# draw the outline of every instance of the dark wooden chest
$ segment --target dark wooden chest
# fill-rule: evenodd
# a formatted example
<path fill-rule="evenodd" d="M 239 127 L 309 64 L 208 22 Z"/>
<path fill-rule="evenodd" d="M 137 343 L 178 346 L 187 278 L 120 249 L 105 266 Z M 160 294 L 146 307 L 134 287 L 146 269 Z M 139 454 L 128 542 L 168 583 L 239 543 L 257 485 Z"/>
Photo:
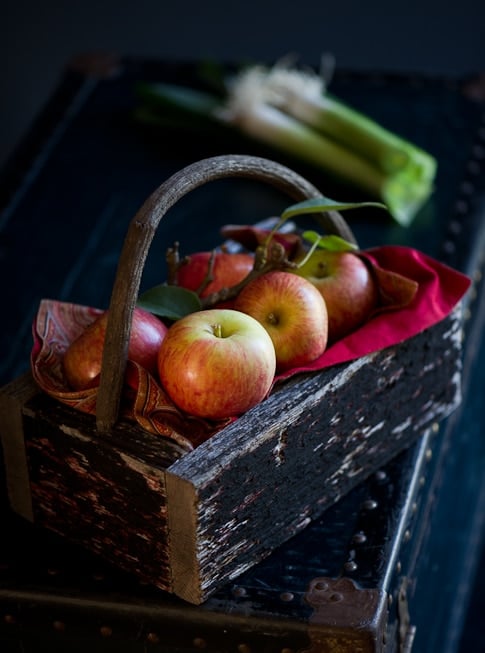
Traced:
<path fill-rule="evenodd" d="M 472 533 L 481 480 L 471 483 L 483 452 L 474 434 L 484 415 L 474 389 L 480 378 L 480 332 L 483 309 L 478 276 L 485 237 L 479 197 L 483 178 L 474 175 L 473 156 L 484 108 L 466 97 L 466 83 L 448 84 L 441 80 L 384 79 L 379 86 L 364 76 L 343 74 L 334 81 L 340 93 L 361 102 L 364 109 L 423 144 L 439 156 L 440 170 L 436 195 L 424 218 L 408 229 L 360 221 L 355 226 L 362 246 L 391 242 L 418 247 L 474 277 L 476 284 L 465 305 L 464 398 L 461 409 L 440 426 L 433 419 L 389 457 L 377 440 L 360 461 L 374 471 L 360 484 L 343 475 L 326 499 L 279 525 L 274 516 L 285 512 L 286 491 L 310 487 L 310 498 L 318 496 L 319 461 L 300 469 L 297 463 L 279 470 L 290 479 L 285 492 L 283 476 L 273 485 L 261 483 L 261 503 L 246 509 L 253 541 L 264 532 L 271 555 L 262 546 L 255 556 L 263 561 L 240 576 L 245 560 L 230 560 L 222 578 L 217 577 L 220 561 L 208 559 L 203 582 L 217 582 L 217 591 L 198 608 L 143 583 L 132 573 L 143 569 L 151 582 L 156 572 L 169 579 L 163 551 L 158 558 L 138 544 L 121 561 L 114 555 L 109 563 L 87 551 L 79 543 L 107 556 L 119 546 L 103 550 L 91 545 L 97 533 L 68 513 L 77 509 L 68 494 L 79 478 L 65 462 L 75 448 L 91 470 L 102 461 L 116 470 L 116 460 L 131 458 L 134 485 L 148 473 L 138 469 L 153 458 L 148 444 L 141 463 L 139 449 L 120 445 L 122 438 L 97 451 L 88 427 L 79 433 L 70 413 L 35 393 L 27 376 L 9 395 L 15 421 L 21 404 L 24 420 L 32 422 L 32 438 L 26 448 L 35 476 L 8 480 L 15 508 L 24 517 L 36 517 L 32 526 L 4 506 L 8 536 L 5 540 L 0 595 L 4 617 L 1 634 L 10 645 L 34 651 L 37 632 L 62 645 L 116 646 L 139 651 L 149 644 L 157 650 L 264 651 L 410 651 L 416 624 L 416 650 L 426 651 L 425 618 L 431 611 L 413 612 L 413 602 L 429 598 L 433 564 L 429 557 L 446 554 L 435 542 L 445 539 L 454 546 L 452 579 L 459 583 L 467 546 L 454 541 L 457 531 Z M 71 69 L 28 139 L 2 175 L 3 235 L 9 245 L 2 263 L 15 283 L 5 289 L 10 310 L 2 334 L 3 351 L 2 383 L 19 376 L 28 367 L 31 323 L 39 300 L 45 296 L 92 305 L 107 305 L 119 251 L 130 217 L 155 185 L 189 161 L 226 151 L 227 143 L 204 139 L 187 141 L 187 134 L 171 134 L 171 150 L 178 155 L 167 157 L 167 139 L 132 122 L 133 84 L 144 78 L 194 78 L 196 66 L 126 61 L 116 76 L 102 79 Z M 198 205 L 214 220 L 187 234 L 187 246 L 199 249 L 211 247 L 219 224 L 244 221 L 254 209 L 264 217 L 281 208 L 281 198 L 271 190 L 245 189 L 234 208 L 234 186 L 228 181 L 217 195 L 203 189 L 179 208 L 172 222 L 157 235 L 164 244 Z M 35 436 L 39 416 L 52 441 L 66 449 L 57 460 L 66 481 L 54 503 L 30 502 L 25 483 L 34 496 L 41 484 L 46 461 Z M 206 464 L 232 456 L 229 438 L 218 450 L 209 443 L 204 454 L 169 462 L 180 479 L 190 480 L 202 498 L 208 489 Z M 136 540 L 137 525 L 122 508 L 138 513 L 141 498 L 122 497 L 117 517 L 128 540 Z M 454 609 L 450 590 L 444 591 L 435 604 L 435 617 L 444 627 Z M 294 388 L 282 390 L 302 413 L 312 402 L 314 378 L 295 402 Z M 399 356 L 432 355 L 429 340 L 422 336 Z M 73 530 L 71 543 L 39 528 L 57 522 L 64 535 L 66 522 Z M 256 460 L 267 459 L 274 443 L 270 433 L 262 433 Z M 153 495 L 141 495 L 148 515 L 153 515 L 163 493 Z M 254 417 L 264 424 L 283 399 L 279 397 Z M 234 506 L 243 504 L 248 488 L 234 487 Z M 148 261 L 145 276 L 157 279 L 159 262 Z M 456 480 L 470 509 L 459 513 Z M 354 372 L 367 384 L 373 361 Z M 445 333 L 460 326 L 455 313 L 442 328 Z M 54 425 L 64 423 L 69 439 L 60 440 Z M 368 414 L 385 409 L 385 403 L 369 402 Z M 45 153 L 45 164 L 32 169 L 35 154 Z M 241 462 L 241 478 L 251 478 L 247 459 Z M 7 445 L 4 454 L 10 470 L 14 448 Z M 445 402 L 450 407 L 456 403 L 456 388 Z M 413 110 L 392 113 L 389 104 Z M 156 469 L 167 469 L 167 461 L 157 460 Z M 455 124 L 443 135 L 442 124 Z M 237 548 L 237 537 L 228 544 Z"/>

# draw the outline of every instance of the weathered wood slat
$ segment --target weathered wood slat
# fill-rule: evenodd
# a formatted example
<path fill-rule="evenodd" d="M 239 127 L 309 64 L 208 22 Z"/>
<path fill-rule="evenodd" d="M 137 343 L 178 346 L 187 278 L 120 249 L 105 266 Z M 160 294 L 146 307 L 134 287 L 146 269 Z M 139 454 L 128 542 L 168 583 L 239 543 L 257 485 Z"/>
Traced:
<path fill-rule="evenodd" d="M 30 399 L 38 394 L 39 390 L 30 375 L 26 375 L 4 387 L 0 395 L 0 422 L 2 426 L 0 432 L 0 437 L 5 464 L 7 489 L 11 506 L 19 514 L 29 520 L 33 520 L 32 509 L 32 502 L 29 485 L 29 472 L 24 439 L 23 410 L 24 406 Z"/>
<path fill-rule="evenodd" d="M 185 598 L 201 600 L 229 578 L 233 578 L 299 531 L 352 488 L 417 439 L 427 427 L 449 414 L 460 401 L 461 312 L 457 309 L 451 316 L 436 326 L 395 347 L 386 349 L 356 361 L 286 384 L 267 400 L 169 468 L 169 513 L 176 493 L 184 495 L 184 503 L 195 505 L 191 520 L 186 512 L 176 531 L 171 529 L 171 546 L 174 553 L 192 543 L 192 559 L 196 561 L 192 586 Z M 187 573 L 185 569 L 183 586 L 177 587 L 177 573 L 173 577 L 177 593 L 187 592 Z M 175 510 L 169 521 L 175 522 L 178 514 Z"/>
<path fill-rule="evenodd" d="M 32 384 L 24 378 L 9 385 L 0 392 L 0 415 L 14 414 L 15 428 L 1 433 L 6 451 L 12 451 L 24 441 L 29 473 L 23 472 L 23 504 L 33 506 L 32 520 L 81 544 L 142 579 L 198 605 L 228 580 L 255 564 L 321 514 L 329 506 L 417 439 L 429 425 L 449 414 L 460 400 L 461 345 L 461 312 L 459 306 L 447 319 L 405 342 L 349 363 L 287 381 L 275 390 L 270 397 L 190 453 L 183 453 L 173 442 L 144 432 L 132 424 L 119 422 L 110 433 L 99 434 L 93 417 L 84 416 L 39 393 L 32 396 Z M 11 485 L 19 495 L 18 465 L 12 459 Z"/>

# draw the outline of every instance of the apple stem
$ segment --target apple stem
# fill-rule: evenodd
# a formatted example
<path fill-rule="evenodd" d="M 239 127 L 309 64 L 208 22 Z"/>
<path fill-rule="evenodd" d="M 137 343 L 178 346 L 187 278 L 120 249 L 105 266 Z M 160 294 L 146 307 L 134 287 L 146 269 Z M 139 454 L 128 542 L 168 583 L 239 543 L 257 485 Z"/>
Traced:
<path fill-rule="evenodd" d="M 168 283 L 171 285 L 175 285 L 176 281 L 176 272 L 180 266 L 179 247 L 179 243 L 175 241 L 173 247 L 167 249 L 166 255 L 166 259 L 168 270 Z"/>
<path fill-rule="evenodd" d="M 167 275 L 167 281 L 168 285 L 177 285 L 177 274 L 180 268 L 181 267 L 189 262 L 190 258 L 191 257 L 187 256 L 180 258 L 179 246 L 179 242 L 175 241 L 173 247 L 167 249 L 166 254 L 166 261 L 168 270 Z"/>
<path fill-rule="evenodd" d="M 295 264 L 297 268 L 301 267 L 307 262 L 318 247 L 319 246 L 319 242 L 317 239 L 308 250 L 303 258 L 298 262 L 300 263 Z"/>
<path fill-rule="evenodd" d="M 222 326 L 220 323 L 216 323 L 212 325 L 212 328 L 214 336 L 218 338 L 222 338 L 223 336 L 222 330 Z"/>
<path fill-rule="evenodd" d="M 209 260 L 207 268 L 207 272 L 202 282 L 196 292 L 200 296 L 207 287 L 214 279 L 214 269 L 216 254 L 216 250 L 212 250 Z"/>

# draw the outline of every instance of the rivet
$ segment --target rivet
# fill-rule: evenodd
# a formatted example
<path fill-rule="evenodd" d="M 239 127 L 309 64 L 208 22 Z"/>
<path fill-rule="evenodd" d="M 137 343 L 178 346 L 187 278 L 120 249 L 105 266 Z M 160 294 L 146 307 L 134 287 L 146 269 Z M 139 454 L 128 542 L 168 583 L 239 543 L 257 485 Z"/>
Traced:
<path fill-rule="evenodd" d="M 437 433 L 439 430 L 440 426 L 438 422 L 433 422 L 433 423 L 431 427 L 433 433 Z"/>
<path fill-rule="evenodd" d="M 102 626 L 100 629 L 100 634 L 104 637 L 110 637 L 112 634 L 112 628 L 109 626 Z"/>
<path fill-rule="evenodd" d="M 422 488 L 424 486 L 426 482 L 426 478 L 423 476 L 422 475 L 419 479 L 419 484 Z"/>
<path fill-rule="evenodd" d="M 474 152 L 475 157 L 479 159 L 484 158 L 485 154 L 485 152 L 484 148 L 480 145 L 476 145 L 473 149 L 473 154 Z"/>
<path fill-rule="evenodd" d="M 428 448 L 425 453 L 425 457 L 427 462 L 428 462 L 432 459 L 433 455 L 432 449 Z"/>
<path fill-rule="evenodd" d="M 319 581 L 315 583 L 314 588 L 315 589 L 318 591 L 326 591 L 328 588 L 328 583 L 327 583 L 324 581 Z"/>
<path fill-rule="evenodd" d="M 157 633 L 153 632 L 149 632 L 146 637 L 146 640 L 151 644 L 158 644 L 160 641 L 160 639 Z"/>
<path fill-rule="evenodd" d="M 468 205 L 467 201 L 461 199 L 457 201 L 455 205 L 455 209 L 457 213 L 466 213 L 468 209 Z"/>
<path fill-rule="evenodd" d="M 411 534 L 410 530 L 406 530 L 403 536 L 404 542 L 408 542 L 411 538 Z"/>
<path fill-rule="evenodd" d="M 284 592 L 280 594 L 280 599 L 285 602 L 291 602 L 294 598 L 294 594 L 291 592 Z"/>
<path fill-rule="evenodd" d="M 391 607 L 393 603 L 393 598 L 392 594 L 389 594 L 388 597 L 388 606 Z"/>
<path fill-rule="evenodd" d="M 58 631 L 60 632 L 64 631 L 66 627 L 64 623 L 64 622 L 57 620 L 53 622 L 53 628 Z"/>
<path fill-rule="evenodd" d="M 461 223 L 457 220 L 453 220 L 449 225 L 449 230 L 452 234 L 456 235 L 462 232 L 462 227 Z"/>
<path fill-rule="evenodd" d="M 356 570 L 358 566 L 356 562 L 352 560 L 345 562 L 344 567 L 345 571 L 350 572 L 352 572 Z"/>
<path fill-rule="evenodd" d="M 246 588 L 242 587 L 235 587 L 232 592 L 234 597 L 239 598 L 244 597 L 247 595 L 247 591 Z"/>
<path fill-rule="evenodd" d="M 379 470 L 375 473 L 375 477 L 378 482 L 382 482 L 386 480 L 387 478 L 387 473 L 383 470 Z"/>
<path fill-rule="evenodd" d="M 396 565 L 396 571 L 398 574 L 401 573 L 402 567 L 402 565 L 400 561 L 398 561 Z"/>
<path fill-rule="evenodd" d="M 376 509 L 378 505 L 377 501 L 376 501 L 372 499 L 367 499 L 369 500 L 364 501 L 362 505 L 362 508 L 366 510 L 372 510 Z"/>
<path fill-rule="evenodd" d="M 47 574 L 51 576 L 56 576 L 59 574 L 59 570 L 56 568 L 48 568 L 47 570 Z"/>
<path fill-rule="evenodd" d="M 205 649 L 207 646 L 206 640 L 200 637 L 196 637 L 193 641 L 193 646 L 198 649 Z"/>
<path fill-rule="evenodd" d="M 364 532 L 360 531 L 354 535 L 352 539 L 354 543 L 359 544 L 365 543 L 367 541 L 367 537 Z"/>
<path fill-rule="evenodd" d="M 469 161 L 467 166 L 470 173 L 474 175 L 478 175 L 480 172 L 480 164 L 476 161 Z"/>
<path fill-rule="evenodd" d="M 238 645 L 237 649 L 238 653 L 251 653 L 251 649 L 247 644 L 243 643 L 242 643 Z"/>

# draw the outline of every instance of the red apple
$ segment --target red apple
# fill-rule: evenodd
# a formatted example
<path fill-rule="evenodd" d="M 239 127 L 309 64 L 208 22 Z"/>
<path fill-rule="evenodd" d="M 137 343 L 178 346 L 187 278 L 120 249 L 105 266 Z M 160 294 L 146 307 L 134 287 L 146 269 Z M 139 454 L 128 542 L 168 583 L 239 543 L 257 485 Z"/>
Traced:
<path fill-rule="evenodd" d="M 212 419 L 221 419 L 242 414 L 265 398 L 273 382 L 275 370 L 275 354 L 272 342 L 264 328 L 254 319 L 242 313 L 229 309 L 211 309 L 192 313 L 174 323 L 170 328 L 160 348 L 158 361 L 159 375 L 162 385 L 172 400 L 180 409 L 194 416 Z"/>
<path fill-rule="evenodd" d="M 209 272 L 211 257 L 214 256 L 212 273 L 213 280 L 202 290 L 201 297 L 205 297 L 226 287 L 230 287 L 240 282 L 253 269 L 254 258 L 248 253 L 238 253 L 216 252 L 215 256 L 212 252 L 199 252 L 189 256 L 187 262 L 181 265 L 178 271 L 176 281 L 179 286 L 191 290 L 196 291 L 201 287 Z"/>
<path fill-rule="evenodd" d="M 63 358 L 63 367 L 65 376 L 68 383 L 73 389 L 78 390 L 86 389 L 95 386 L 101 370 L 102 356 L 107 325 L 108 311 L 105 311 L 80 334 L 68 347 Z M 134 310 L 128 353 L 128 358 L 140 364 L 148 371 L 153 374 L 157 374 L 157 366 L 158 352 L 168 328 L 154 315 L 137 307 Z"/>
<path fill-rule="evenodd" d="M 255 279 L 246 285 L 235 300 L 235 309 L 250 315 L 263 325 L 272 339 L 276 354 L 277 367 L 279 371 L 307 364 L 321 355 L 325 349 L 327 342 L 327 312 L 324 300 L 316 288 L 307 280 L 290 272 L 280 271 L 271 271 Z"/>
<path fill-rule="evenodd" d="M 307 279 L 316 287 L 325 299 L 328 313 L 328 328 L 329 342 L 334 342 L 353 331 L 366 321 L 377 303 L 378 297 L 378 290 L 372 274 L 365 262 L 357 254 L 350 252 L 339 252 L 324 250 L 316 250 L 305 264 L 296 270 L 296 274 Z"/>

